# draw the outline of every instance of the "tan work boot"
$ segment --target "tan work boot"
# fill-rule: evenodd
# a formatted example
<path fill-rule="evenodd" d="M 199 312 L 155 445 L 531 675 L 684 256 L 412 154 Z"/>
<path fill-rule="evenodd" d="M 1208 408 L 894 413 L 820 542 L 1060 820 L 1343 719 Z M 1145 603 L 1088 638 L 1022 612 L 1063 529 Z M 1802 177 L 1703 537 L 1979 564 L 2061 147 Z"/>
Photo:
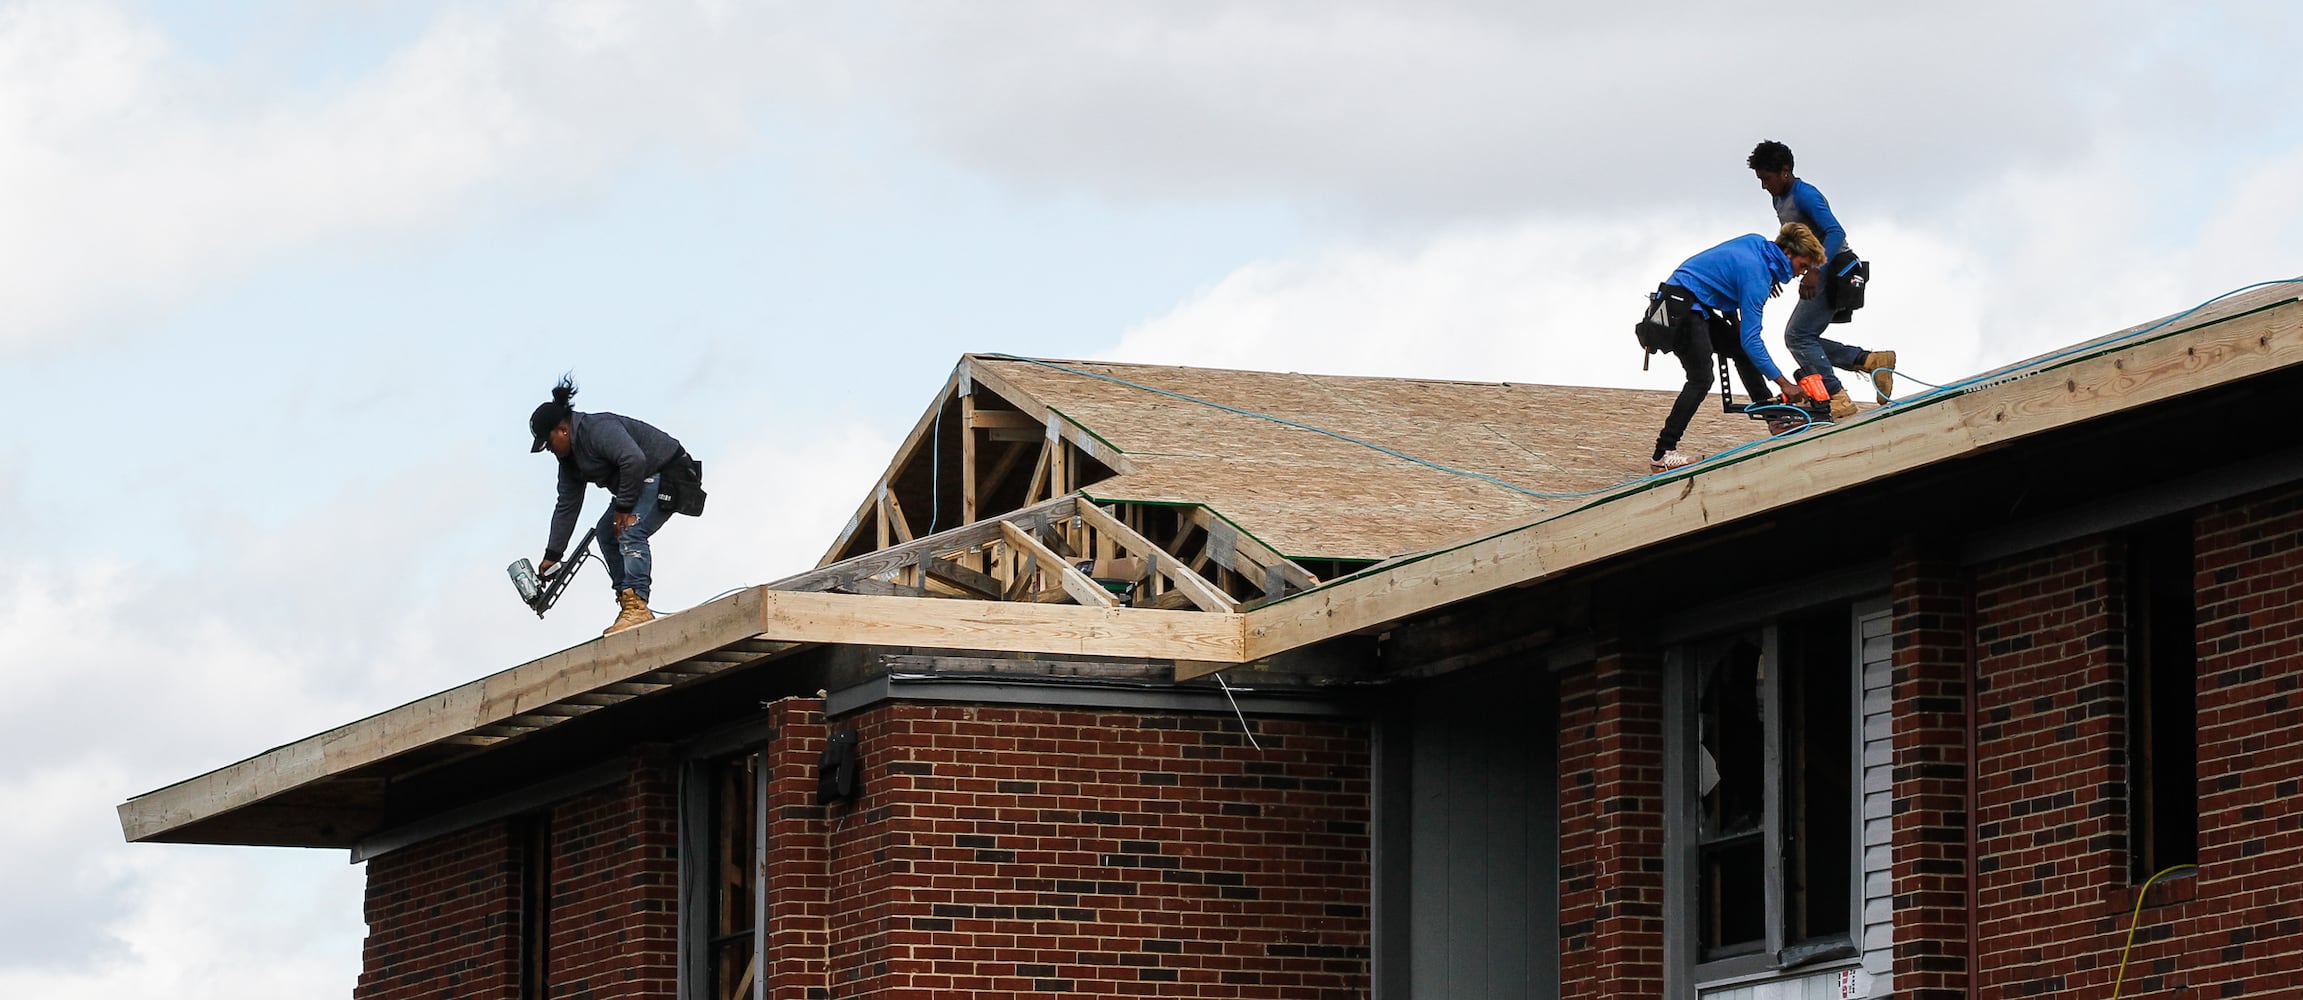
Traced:
<path fill-rule="evenodd" d="M 1842 388 L 1831 395 L 1829 399 L 1830 405 L 1830 417 L 1834 422 L 1854 417 L 1858 412 L 1858 408 L 1851 400 L 1846 390 Z"/>
<path fill-rule="evenodd" d="M 619 592 L 617 600 L 622 610 L 612 625 L 604 631 L 602 635 L 610 635 L 652 621 L 655 617 L 648 607 L 645 599 L 638 596 L 635 590 L 627 588 Z"/>
<path fill-rule="evenodd" d="M 1855 370 L 1859 372 L 1870 374 L 1879 400 L 1884 403 L 1892 398 L 1893 377 L 1892 372 L 1884 369 L 1892 369 L 1897 362 L 1897 354 L 1893 351 L 1867 353 Z"/>

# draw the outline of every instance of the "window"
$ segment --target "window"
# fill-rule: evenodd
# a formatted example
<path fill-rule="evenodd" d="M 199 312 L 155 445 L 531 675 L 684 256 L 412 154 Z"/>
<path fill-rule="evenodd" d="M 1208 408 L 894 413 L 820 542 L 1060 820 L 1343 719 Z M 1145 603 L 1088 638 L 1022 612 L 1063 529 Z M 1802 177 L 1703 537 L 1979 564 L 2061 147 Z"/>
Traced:
<path fill-rule="evenodd" d="M 705 995 L 713 1000 L 740 1000 L 753 994 L 758 971 L 755 961 L 756 889 L 758 883 L 759 857 L 755 835 L 758 814 L 759 754 L 742 754 L 710 764 L 709 924 L 707 934 L 709 988 Z"/>
<path fill-rule="evenodd" d="M 2197 863 L 2196 710 L 2196 640 L 2192 521 L 2187 515 L 2144 525 L 2128 534 L 2125 587 L 2128 676 L 2128 783 L 2131 875 L 2138 884 L 2170 866 Z"/>
<path fill-rule="evenodd" d="M 520 880 L 519 935 L 520 953 L 519 1000 L 544 1000 L 548 994 L 550 909 L 551 905 L 551 813 L 546 811 L 514 820 L 512 829 L 520 854 L 519 874 Z"/>
<path fill-rule="evenodd" d="M 1674 814 L 1669 828 L 1675 897 L 1692 906 L 1673 933 L 1684 936 L 1697 981 L 1783 969 L 1855 954 L 1858 904 L 1858 671 L 1847 607 L 1686 646 L 1677 655 L 1666 695 L 1672 700 Z"/>

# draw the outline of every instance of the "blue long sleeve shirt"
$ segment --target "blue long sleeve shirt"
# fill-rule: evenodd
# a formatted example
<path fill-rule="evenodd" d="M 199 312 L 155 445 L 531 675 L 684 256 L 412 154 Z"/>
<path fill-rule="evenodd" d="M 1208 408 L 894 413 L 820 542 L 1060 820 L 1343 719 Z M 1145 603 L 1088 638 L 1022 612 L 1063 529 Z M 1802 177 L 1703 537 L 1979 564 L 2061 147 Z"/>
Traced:
<path fill-rule="evenodd" d="M 1827 263 L 1848 247 L 1845 231 L 1833 213 L 1828 202 L 1818 189 L 1804 180 L 1795 179 L 1784 197 L 1772 199 L 1780 223 L 1801 223 L 1813 230 L 1822 242 L 1826 253 L 1826 260 L 1817 264 Z"/>
<path fill-rule="evenodd" d="M 1767 379 L 1783 377 L 1767 350 L 1762 337 L 1764 304 L 1782 284 L 1794 276 L 1788 257 L 1766 237 L 1751 233 L 1725 242 L 1687 259 L 1669 278 L 1667 283 L 1688 289 L 1703 306 L 1723 313 L 1735 311 L 1740 325 L 1740 339 L 1745 353 Z"/>

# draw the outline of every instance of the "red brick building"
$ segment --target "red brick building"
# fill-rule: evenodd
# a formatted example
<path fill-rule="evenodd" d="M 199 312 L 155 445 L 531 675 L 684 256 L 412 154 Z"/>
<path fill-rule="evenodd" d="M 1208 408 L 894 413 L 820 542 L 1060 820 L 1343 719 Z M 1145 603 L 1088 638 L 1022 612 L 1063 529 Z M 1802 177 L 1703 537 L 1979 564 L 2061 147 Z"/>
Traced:
<path fill-rule="evenodd" d="M 1664 404 L 1648 393 L 966 358 L 817 569 L 517 667 L 124 803 L 129 839 L 346 848 L 368 866 L 368 940 L 357 998 L 803 998 L 993 996 L 1775 998 L 1782 997 L 2303 996 L 2303 455 L 2279 435 L 2303 386 L 2303 303 L 2283 284 L 1803 433 L 1735 450 L 1758 427 L 1715 415 L 1697 429 L 1715 460 L 1623 487 Z"/>

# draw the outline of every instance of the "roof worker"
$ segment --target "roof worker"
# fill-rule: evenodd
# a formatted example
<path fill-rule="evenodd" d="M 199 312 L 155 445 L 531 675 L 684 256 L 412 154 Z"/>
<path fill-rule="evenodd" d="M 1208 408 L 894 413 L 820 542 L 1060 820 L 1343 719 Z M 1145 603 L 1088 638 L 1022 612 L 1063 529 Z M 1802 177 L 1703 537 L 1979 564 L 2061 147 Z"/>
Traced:
<path fill-rule="evenodd" d="M 1833 322 L 1847 322 L 1852 310 L 1861 306 L 1861 292 L 1869 277 L 1869 267 L 1848 248 L 1845 231 L 1822 194 L 1813 185 L 1793 175 L 1794 153 L 1783 143 L 1771 140 L 1759 142 L 1746 161 L 1772 200 L 1779 222 L 1804 224 L 1818 235 L 1824 249 L 1823 266 L 1803 277 L 1799 288 L 1800 302 L 1792 310 L 1784 334 L 1785 347 L 1803 373 L 1820 375 L 1830 399 L 1830 417 L 1837 420 L 1855 416 L 1857 409 L 1832 369 L 1837 368 L 1871 375 L 1880 402 L 1892 396 L 1892 370 L 1897 358 L 1894 351 L 1872 352 L 1823 337 L 1823 332 Z"/>
<path fill-rule="evenodd" d="M 550 449 L 558 462 L 557 497 L 539 573 L 547 576 L 557 569 L 582 509 L 586 483 L 607 487 L 614 495 L 597 526 L 601 554 L 621 611 L 603 634 L 613 634 L 655 619 L 648 606 L 652 577 L 651 538 L 674 513 L 701 513 L 700 467 L 676 439 L 643 421 L 610 413 L 581 413 L 569 405 L 578 388 L 566 375 L 553 388 L 550 401 L 539 405 L 531 414 L 532 453 Z"/>
<path fill-rule="evenodd" d="M 1808 395 L 1775 365 L 1761 337 L 1763 306 L 1791 278 L 1811 274 L 1823 261 L 1822 245 L 1808 226 L 1786 223 L 1774 241 L 1756 233 L 1737 237 L 1688 258 L 1650 297 L 1650 306 L 1637 331 L 1649 352 L 1668 351 L 1680 360 L 1687 378 L 1656 441 L 1650 471 L 1660 472 L 1683 467 L 1701 459 L 1676 450 L 1688 424 L 1712 386 L 1714 352 L 1733 362 L 1754 406 L 1778 402 L 1766 386 L 1770 380 L 1783 391 L 1783 399 L 1802 400 Z"/>

